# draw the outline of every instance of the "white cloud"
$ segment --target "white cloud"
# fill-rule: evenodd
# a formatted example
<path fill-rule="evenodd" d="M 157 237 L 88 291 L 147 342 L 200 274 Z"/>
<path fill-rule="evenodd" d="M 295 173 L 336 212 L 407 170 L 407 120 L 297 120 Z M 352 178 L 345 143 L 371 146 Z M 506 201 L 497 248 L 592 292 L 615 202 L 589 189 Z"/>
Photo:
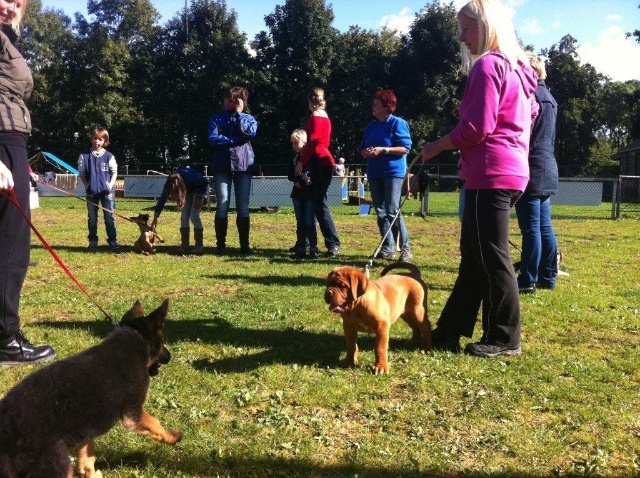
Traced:
<path fill-rule="evenodd" d="M 604 18 L 608 21 L 613 21 L 617 22 L 622 20 L 622 16 L 618 14 L 609 14 Z"/>
<path fill-rule="evenodd" d="M 537 19 L 532 19 L 525 22 L 522 28 L 522 33 L 534 35 L 538 35 L 544 33 L 544 29 L 540 25 Z"/>
<path fill-rule="evenodd" d="M 415 19 L 415 12 L 406 6 L 397 14 L 392 14 L 383 16 L 378 25 L 380 27 L 385 27 L 389 29 L 398 31 L 400 33 L 407 33 L 409 30 L 411 25 Z"/>
<path fill-rule="evenodd" d="M 597 44 L 585 43 L 578 48 L 578 53 L 582 63 L 589 63 L 595 67 L 598 72 L 610 77 L 615 81 L 625 81 L 633 79 L 640 80 L 640 63 L 634 60 L 640 57 L 640 45 L 632 38 L 626 38 L 625 31 L 618 26 L 612 26 L 603 30 L 598 37 Z"/>

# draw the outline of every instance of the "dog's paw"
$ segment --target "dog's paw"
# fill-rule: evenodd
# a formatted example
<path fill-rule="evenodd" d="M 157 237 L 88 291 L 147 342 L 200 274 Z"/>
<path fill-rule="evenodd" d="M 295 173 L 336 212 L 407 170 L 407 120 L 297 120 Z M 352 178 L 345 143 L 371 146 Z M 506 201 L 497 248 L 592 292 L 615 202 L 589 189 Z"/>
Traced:
<path fill-rule="evenodd" d="M 344 368 L 352 368 L 356 367 L 358 363 L 357 360 L 351 360 L 344 358 L 346 359 L 341 360 L 340 362 L 340 366 Z"/>
<path fill-rule="evenodd" d="M 173 439 L 172 440 L 172 441 L 168 443 L 172 445 L 174 444 L 181 441 L 183 437 L 183 432 L 179 429 L 173 429 L 169 431 L 169 433 Z"/>
<path fill-rule="evenodd" d="M 388 374 L 389 372 L 389 368 L 387 364 L 375 364 L 372 368 L 371 370 L 372 374 L 376 376 L 381 375 Z"/>

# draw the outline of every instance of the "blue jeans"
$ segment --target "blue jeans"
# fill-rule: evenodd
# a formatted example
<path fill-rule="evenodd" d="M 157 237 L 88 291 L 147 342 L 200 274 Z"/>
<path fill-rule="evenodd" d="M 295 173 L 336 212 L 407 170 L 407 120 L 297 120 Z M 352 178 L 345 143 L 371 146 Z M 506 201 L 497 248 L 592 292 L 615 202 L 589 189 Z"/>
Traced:
<path fill-rule="evenodd" d="M 237 218 L 249 218 L 249 203 L 252 180 L 252 174 L 248 172 L 233 172 L 231 173 L 216 173 L 214 179 L 217 205 L 215 217 L 219 219 L 227 219 L 229 210 L 232 184 L 233 184 L 235 197 Z"/>
<path fill-rule="evenodd" d="M 193 193 L 186 196 L 184 205 L 181 211 L 181 228 L 190 228 L 190 220 L 193 225 L 194 229 L 203 229 L 203 227 L 200 215 L 201 208 L 197 208 L 192 205 L 198 196 L 194 193 Z"/>
<path fill-rule="evenodd" d="M 102 193 L 91 195 L 87 193 L 88 229 L 89 232 L 88 237 L 89 242 L 98 242 L 97 228 L 98 220 L 98 205 L 101 205 L 103 209 L 103 215 L 107 236 L 107 241 L 109 245 L 113 245 L 117 244 L 117 235 L 114 216 L 110 211 L 115 210 L 115 201 L 114 192 Z"/>
<path fill-rule="evenodd" d="M 558 270 L 557 261 L 557 240 L 551 222 L 551 205 L 550 196 L 521 196 L 515 207 L 522 236 L 522 246 L 520 272 L 518 279 L 519 287 L 530 287 L 535 284 L 542 288 L 555 289 Z"/>
<path fill-rule="evenodd" d="M 307 245 L 312 249 L 317 249 L 317 237 L 315 211 L 316 202 L 313 198 L 307 199 L 292 198 L 296 222 L 296 244 L 295 248 L 298 250 L 304 250 Z"/>
<path fill-rule="evenodd" d="M 399 210 L 402 187 L 404 178 L 383 178 L 369 179 L 369 187 L 373 203 L 377 216 L 377 221 L 381 236 L 382 238 L 386 234 L 389 227 Z M 387 236 L 383 244 L 381 251 L 384 253 L 395 253 L 395 235 L 400 234 L 400 242 L 402 250 L 410 250 L 408 232 L 402 214 L 399 214 L 394 226 Z"/>

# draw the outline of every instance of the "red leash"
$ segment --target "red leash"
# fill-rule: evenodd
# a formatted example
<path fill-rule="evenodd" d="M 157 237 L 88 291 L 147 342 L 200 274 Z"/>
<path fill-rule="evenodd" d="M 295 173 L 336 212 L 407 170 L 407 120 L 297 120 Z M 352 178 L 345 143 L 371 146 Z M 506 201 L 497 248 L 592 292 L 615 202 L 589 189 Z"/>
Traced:
<path fill-rule="evenodd" d="M 78 287 L 98 308 L 105 316 L 108 322 L 115 326 L 119 326 L 119 322 L 112 318 L 91 296 L 84 287 L 77 279 L 44 238 L 29 219 L 28 217 L 18 202 L 14 190 L 11 190 L 9 194 L 2 190 L 0 190 L 0 194 L 9 200 L 14 205 L 15 205 L 26 221 L 37 236 L 43 245 L 70 278 Z"/>
<path fill-rule="evenodd" d="M 37 183 L 41 184 L 59 192 L 61 192 L 67 195 L 83 201 L 93 205 L 101 209 L 125 220 L 134 223 L 136 222 L 131 219 L 126 217 L 118 213 L 113 210 L 111 210 L 100 205 L 87 200 L 87 199 L 74 194 L 45 182 L 38 180 Z"/>

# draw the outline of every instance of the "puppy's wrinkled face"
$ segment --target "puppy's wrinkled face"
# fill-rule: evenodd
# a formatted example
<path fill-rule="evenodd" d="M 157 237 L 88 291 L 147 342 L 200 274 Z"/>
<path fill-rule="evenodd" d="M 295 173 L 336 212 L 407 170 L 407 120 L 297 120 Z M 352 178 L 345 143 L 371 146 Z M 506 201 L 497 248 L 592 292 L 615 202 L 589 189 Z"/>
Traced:
<path fill-rule="evenodd" d="M 144 214 L 140 213 L 137 217 L 135 216 L 128 218 L 140 226 L 146 226 L 150 217 L 149 214 Z"/>
<path fill-rule="evenodd" d="M 327 283 L 325 293 L 325 301 L 329 306 L 330 311 L 336 313 L 342 313 L 350 310 L 354 306 L 354 301 L 364 293 L 368 285 L 368 280 L 363 272 L 350 267 L 339 267 L 332 270 L 327 277 Z"/>

